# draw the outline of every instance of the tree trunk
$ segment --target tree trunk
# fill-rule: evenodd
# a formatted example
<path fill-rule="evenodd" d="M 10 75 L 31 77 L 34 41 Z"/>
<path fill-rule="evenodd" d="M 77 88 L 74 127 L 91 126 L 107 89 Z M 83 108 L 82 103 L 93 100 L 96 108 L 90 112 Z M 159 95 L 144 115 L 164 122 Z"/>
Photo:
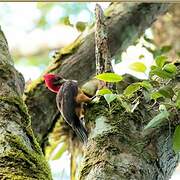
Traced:
<path fill-rule="evenodd" d="M 172 140 L 173 128 L 171 131 L 168 126 L 162 127 L 155 131 L 150 133 L 149 135 L 143 131 L 144 127 L 154 115 L 154 111 L 149 112 L 143 104 L 146 104 L 142 101 L 137 110 L 133 113 L 127 113 L 122 107 L 121 103 L 117 101 L 113 103 L 110 109 L 106 106 L 106 102 L 101 103 L 101 105 L 93 105 L 88 111 L 86 117 L 90 122 L 94 122 L 93 129 L 88 142 L 87 146 L 84 147 L 85 151 L 84 159 L 83 160 L 79 178 L 81 180 L 157 180 L 169 180 L 179 160 L 179 156 L 174 154 L 172 147 Z"/>
<path fill-rule="evenodd" d="M 12 59 L 9 53 L 8 46 L 7 42 L 1 30 L 0 31 L 0 179 L 17 179 L 22 180 L 26 179 L 30 180 L 31 179 L 48 180 L 52 179 L 50 171 L 47 163 L 43 155 L 39 145 L 36 140 L 33 133 L 31 128 L 30 117 L 27 111 L 27 108 L 23 101 L 22 96 L 24 89 L 24 80 L 21 74 L 15 70 Z"/>

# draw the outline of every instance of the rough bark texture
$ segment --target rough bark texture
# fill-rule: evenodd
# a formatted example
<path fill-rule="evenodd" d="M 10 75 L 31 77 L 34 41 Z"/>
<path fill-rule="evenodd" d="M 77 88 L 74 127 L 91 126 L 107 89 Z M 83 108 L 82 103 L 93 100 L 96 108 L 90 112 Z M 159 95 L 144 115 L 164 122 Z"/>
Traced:
<path fill-rule="evenodd" d="M 180 13 L 179 8 L 180 10 L 180 4 L 174 3 L 165 16 L 163 16 L 156 21 L 152 27 L 153 30 L 154 40 L 156 44 L 156 45 L 160 46 L 167 45 L 171 45 L 172 47 L 172 48 L 168 55 L 169 55 L 172 57 L 172 61 L 175 61 L 175 57 L 177 60 L 176 52 L 180 52 L 180 42 L 179 44 L 180 38 Z"/>
<path fill-rule="evenodd" d="M 95 28 L 95 48 L 96 70 L 96 74 L 100 74 L 106 72 L 112 72 L 113 70 L 111 64 L 111 56 L 109 51 L 108 42 L 108 33 L 107 31 L 105 18 L 104 13 L 101 7 L 97 4 L 96 3 L 95 14 L 96 21 Z"/>
<path fill-rule="evenodd" d="M 105 13 L 107 17 L 107 23 L 109 42 L 110 51 L 111 55 L 115 56 L 119 54 L 135 41 L 144 31 L 148 27 L 155 21 L 158 16 L 162 14 L 167 10 L 168 4 L 160 3 L 113 3 L 108 9 Z M 68 47 L 62 49 L 59 56 L 46 71 L 47 72 L 61 73 L 65 78 L 76 79 L 81 84 L 91 78 L 95 73 L 95 54 L 94 33 L 93 29 L 86 37 L 82 37 L 78 38 L 75 42 Z M 43 77 L 32 84 L 29 88 L 26 93 L 26 103 L 28 107 L 30 114 L 32 118 L 32 126 L 34 131 L 40 142 L 42 142 L 45 135 L 53 123 L 53 118 L 56 113 L 55 94 L 48 91 L 44 85 Z"/>
<path fill-rule="evenodd" d="M 47 163 L 44 158 L 41 150 L 34 136 L 31 128 L 30 119 L 26 106 L 23 101 L 22 96 L 24 89 L 24 80 L 21 74 L 17 72 L 13 66 L 13 62 L 11 57 L 9 53 L 8 46 L 7 42 L 1 30 L 0 31 L 0 179 L 20 179 L 18 180 L 26 179 L 30 180 L 39 179 L 45 180 L 52 179 L 50 171 Z"/>
<path fill-rule="evenodd" d="M 144 127 L 154 115 L 155 111 L 147 111 L 143 101 L 138 107 L 138 109 L 133 113 L 128 113 L 121 107 L 121 103 L 117 101 L 113 103 L 110 110 L 103 101 L 100 105 L 93 105 L 89 110 L 86 117 L 89 121 L 94 122 L 94 128 L 90 135 L 90 139 L 85 149 L 85 153 L 79 177 L 80 180 L 124 180 L 169 180 L 178 162 L 179 157 L 175 155 L 172 149 L 172 140 L 173 128 L 169 130 L 169 126 L 164 126 L 149 134 L 143 132 Z"/>

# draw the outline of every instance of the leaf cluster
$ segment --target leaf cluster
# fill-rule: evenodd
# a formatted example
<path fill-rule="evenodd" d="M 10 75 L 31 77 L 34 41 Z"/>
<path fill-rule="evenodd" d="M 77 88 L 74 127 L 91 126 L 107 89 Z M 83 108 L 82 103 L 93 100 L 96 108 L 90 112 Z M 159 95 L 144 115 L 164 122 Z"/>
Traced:
<path fill-rule="evenodd" d="M 143 129 L 146 130 L 152 128 L 157 128 L 161 126 L 165 121 L 170 120 L 170 117 L 174 117 L 173 116 L 174 109 L 177 113 L 180 108 L 180 87 L 177 82 L 178 82 L 178 76 L 179 76 L 177 68 L 177 64 L 169 62 L 167 57 L 163 55 L 155 57 L 155 64 L 151 68 L 149 79 L 135 82 L 127 86 L 123 91 L 123 93 L 118 93 L 117 91 L 113 91 L 107 88 L 104 88 L 98 91 L 97 94 L 99 96 L 103 96 L 109 106 L 110 113 L 111 111 L 111 102 L 115 100 L 119 100 L 127 112 L 133 112 L 138 106 L 142 97 L 147 103 L 151 104 L 151 108 L 159 106 L 158 112 L 152 119 Z M 104 73 L 96 76 L 95 78 L 108 83 L 117 83 L 123 81 L 123 77 L 117 74 L 113 73 Z M 178 125 L 175 130 L 174 136 L 173 147 L 175 152 L 180 152 L 180 145 L 179 141 L 180 137 L 180 129 Z M 140 72 L 144 71 L 144 66 L 136 62 L 133 66 L 133 70 Z"/>

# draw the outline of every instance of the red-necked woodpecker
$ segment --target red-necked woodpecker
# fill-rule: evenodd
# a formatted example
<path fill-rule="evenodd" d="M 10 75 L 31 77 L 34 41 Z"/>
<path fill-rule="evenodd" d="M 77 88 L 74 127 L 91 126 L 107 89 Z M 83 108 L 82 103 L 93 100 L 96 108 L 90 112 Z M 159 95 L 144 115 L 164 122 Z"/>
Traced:
<path fill-rule="evenodd" d="M 84 112 L 83 103 L 88 102 L 89 102 L 93 99 L 85 95 L 82 90 L 78 87 L 78 85 L 77 81 L 73 80 L 67 80 L 62 78 L 61 76 L 52 74 L 46 74 L 45 76 L 44 74 L 45 83 L 49 90 L 53 92 L 57 93 L 56 98 L 56 100 L 57 106 L 62 115 L 66 122 L 70 125 L 82 142 L 87 142 L 88 136 L 87 132 L 84 126 L 83 125 L 82 119 L 84 118 Z"/>

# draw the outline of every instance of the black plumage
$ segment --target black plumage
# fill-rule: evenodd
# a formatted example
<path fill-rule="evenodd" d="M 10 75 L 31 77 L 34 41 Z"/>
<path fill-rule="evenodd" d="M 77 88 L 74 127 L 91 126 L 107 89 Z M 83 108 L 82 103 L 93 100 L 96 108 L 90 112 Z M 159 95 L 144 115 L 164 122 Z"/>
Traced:
<path fill-rule="evenodd" d="M 82 106 L 76 102 L 76 98 L 78 94 L 78 85 L 77 81 L 69 80 L 68 80 L 64 82 L 58 92 L 56 98 L 57 106 L 62 115 L 65 120 L 72 128 L 83 143 L 86 143 L 88 138 L 88 135 L 86 130 L 82 122 L 76 113 L 76 108 Z"/>

